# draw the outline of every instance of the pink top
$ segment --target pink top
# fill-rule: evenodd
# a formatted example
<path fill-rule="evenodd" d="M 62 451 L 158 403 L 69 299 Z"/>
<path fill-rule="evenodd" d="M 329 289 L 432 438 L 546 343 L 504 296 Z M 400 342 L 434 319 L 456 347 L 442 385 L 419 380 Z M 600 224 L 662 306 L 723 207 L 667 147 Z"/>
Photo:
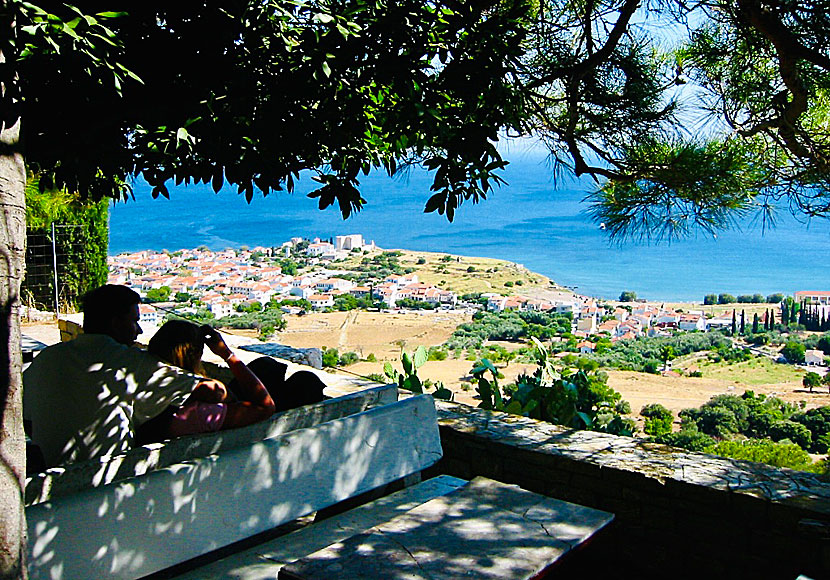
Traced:
<path fill-rule="evenodd" d="M 169 436 L 176 437 L 184 435 L 218 431 L 223 425 L 227 412 L 227 405 L 222 403 L 213 404 L 196 401 L 190 401 L 178 408 L 174 414 L 170 425 Z"/>

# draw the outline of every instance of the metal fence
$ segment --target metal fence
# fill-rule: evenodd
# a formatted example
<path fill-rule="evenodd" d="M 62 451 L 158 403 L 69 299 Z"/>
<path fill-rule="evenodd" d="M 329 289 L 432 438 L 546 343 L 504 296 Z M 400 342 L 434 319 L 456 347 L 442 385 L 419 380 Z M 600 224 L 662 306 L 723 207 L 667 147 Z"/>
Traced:
<path fill-rule="evenodd" d="M 77 258 L 83 255 L 84 246 L 83 225 L 77 224 L 54 224 L 47 230 L 27 230 L 26 273 L 21 290 L 22 304 L 41 310 L 49 310 L 59 313 L 73 309 L 79 295 L 79 281 L 85 279 L 88 272 L 85 260 Z"/>

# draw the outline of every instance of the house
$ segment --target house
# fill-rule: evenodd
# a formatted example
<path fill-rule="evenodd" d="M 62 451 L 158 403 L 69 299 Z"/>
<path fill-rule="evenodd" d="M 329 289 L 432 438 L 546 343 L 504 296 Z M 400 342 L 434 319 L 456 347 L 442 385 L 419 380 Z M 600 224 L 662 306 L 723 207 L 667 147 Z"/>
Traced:
<path fill-rule="evenodd" d="M 158 312 L 156 308 L 149 304 L 139 304 L 139 322 L 154 325 L 158 324 Z"/>
<path fill-rule="evenodd" d="M 595 350 L 596 344 L 590 341 L 586 341 L 578 342 L 577 347 L 580 353 L 585 354 L 592 354 Z"/>
<path fill-rule="evenodd" d="M 310 244 L 309 245 L 306 250 L 306 255 L 314 257 L 318 257 L 322 256 L 326 254 L 334 254 L 336 248 L 331 244 L 327 242 L 318 242 Z"/>
<path fill-rule="evenodd" d="M 219 300 L 214 300 L 207 303 L 209 309 L 216 319 L 233 315 L 235 311 L 233 306 L 228 300 L 217 299 Z"/>
<path fill-rule="evenodd" d="M 588 334 L 595 334 L 597 330 L 597 322 L 598 320 L 596 311 L 589 314 L 583 313 L 583 317 L 582 315 L 577 322 L 577 330 L 584 332 Z"/>
<path fill-rule="evenodd" d="M 805 351 L 805 364 L 812 366 L 822 366 L 825 364 L 825 360 L 826 356 L 822 350 L 814 349 L 810 349 Z"/>
<path fill-rule="evenodd" d="M 806 302 L 811 304 L 830 305 L 830 291 L 798 291 L 794 293 L 794 298 L 797 303 Z"/>
<path fill-rule="evenodd" d="M 336 290 L 341 292 L 350 290 L 355 284 L 351 281 L 336 277 L 334 278 L 329 278 L 318 281 L 315 285 L 316 288 L 319 293 L 327 293 Z"/>
<path fill-rule="evenodd" d="M 319 310 L 330 307 L 334 307 L 334 300 L 332 294 L 313 294 L 308 297 L 308 300 L 311 304 L 314 309 Z"/>
<path fill-rule="evenodd" d="M 692 331 L 704 331 L 706 328 L 706 320 L 704 316 L 693 314 L 684 314 L 680 316 L 680 320 L 678 326 L 679 330 Z"/>

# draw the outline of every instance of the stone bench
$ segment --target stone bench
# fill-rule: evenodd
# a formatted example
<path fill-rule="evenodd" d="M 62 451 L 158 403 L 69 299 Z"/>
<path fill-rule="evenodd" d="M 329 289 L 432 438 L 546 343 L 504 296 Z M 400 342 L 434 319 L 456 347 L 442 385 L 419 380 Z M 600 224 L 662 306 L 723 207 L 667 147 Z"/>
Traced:
<path fill-rule="evenodd" d="M 420 395 L 347 414 L 304 426 L 302 412 L 344 405 L 335 399 L 289 413 L 264 425 L 222 433 L 167 442 L 187 458 L 175 461 L 170 450 L 145 448 L 89 466 L 75 466 L 40 482 L 38 497 L 27 507 L 30 542 L 29 569 L 31 578 L 137 578 L 157 573 L 166 578 L 319 578 L 338 577 L 489 578 L 535 578 L 612 521 L 612 514 L 553 499 L 483 478 L 470 482 L 443 475 L 418 484 L 421 472 L 435 465 L 443 455 L 433 397 Z M 285 524 L 294 525 L 316 512 L 318 521 L 293 533 L 270 539 Z M 349 503 L 379 496 L 394 482 L 414 485 L 356 508 Z M 69 475 L 82 480 L 92 477 L 85 487 L 60 481 Z M 378 387 L 374 395 L 380 403 L 392 387 Z M 232 555 L 219 561 L 217 553 Z"/>
<path fill-rule="evenodd" d="M 398 471 L 411 474 L 418 459 L 432 463 L 440 457 L 440 444 L 435 427 L 422 434 L 423 421 L 413 420 L 420 412 L 435 422 L 434 406 L 417 401 L 398 403 L 395 386 L 381 386 L 275 415 L 271 420 L 239 429 L 177 439 L 133 449 L 129 453 L 47 470 L 28 478 L 25 493 L 29 540 L 29 572 L 31 578 L 136 578 L 272 527 L 308 512 L 305 502 L 285 501 L 287 497 L 302 498 L 310 487 L 325 487 L 332 503 L 377 486 L 376 477 L 398 478 Z M 399 463 L 386 462 L 382 452 L 395 442 L 372 443 L 391 427 L 384 423 L 412 425 L 402 433 L 424 439 L 427 448 L 407 443 L 405 448 L 391 453 Z M 336 482 L 335 486 L 315 486 L 318 477 Z"/>

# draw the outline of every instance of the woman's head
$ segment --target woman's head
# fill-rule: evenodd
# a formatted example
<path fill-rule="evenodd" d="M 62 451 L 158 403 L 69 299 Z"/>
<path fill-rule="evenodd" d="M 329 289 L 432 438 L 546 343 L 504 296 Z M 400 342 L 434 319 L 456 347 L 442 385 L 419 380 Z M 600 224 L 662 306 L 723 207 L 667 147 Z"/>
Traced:
<path fill-rule="evenodd" d="M 204 347 L 204 338 L 199 326 L 184 320 L 172 320 L 165 323 L 148 342 L 148 351 L 170 364 L 174 365 L 194 373 L 204 374 L 201 359 Z"/>

